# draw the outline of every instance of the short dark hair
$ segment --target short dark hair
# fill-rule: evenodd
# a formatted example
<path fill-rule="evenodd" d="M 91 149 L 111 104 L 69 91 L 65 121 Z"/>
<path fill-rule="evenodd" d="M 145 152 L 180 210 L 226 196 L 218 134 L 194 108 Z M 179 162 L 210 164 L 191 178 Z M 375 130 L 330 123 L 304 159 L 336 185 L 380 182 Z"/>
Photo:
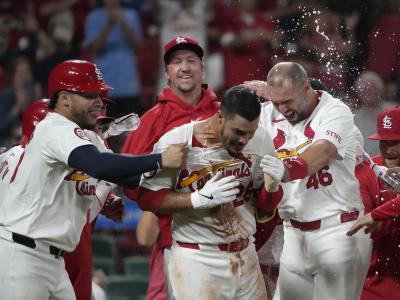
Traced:
<path fill-rule="evenodd" d="M 252 121 L 259 117 L 261 110 L 261 98 L 257 95 L 255 91 L 243 85 L 237 85 L 225 91 L 222 97 L 221 101 L 221 105 L 220 109 L 226 118 L 230 119 L 237 115 L 241 116 L 249 121 Z"/>
<path fill-rule="evenodd" d="M 57 91 L 50 100 L 49 105 L 48 103 L 49 109 L 54 110 L 55 106 L 56 108 L 57 99 L 58 101 L 58 96 L 60 91 Z"/>

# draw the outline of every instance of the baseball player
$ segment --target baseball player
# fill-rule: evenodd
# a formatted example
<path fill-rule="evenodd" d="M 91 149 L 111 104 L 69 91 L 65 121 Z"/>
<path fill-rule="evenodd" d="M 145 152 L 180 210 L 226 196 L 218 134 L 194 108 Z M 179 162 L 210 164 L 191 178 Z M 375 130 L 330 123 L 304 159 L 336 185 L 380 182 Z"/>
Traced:
<path fill-rule="evenodd" d="M 82 230 L 79 242 L 74 251 L 69 253 L 64 257 L 65 263 L 65 267 L 74 290 L 75 294 L 77 300 L 91 299 L 92 295 L 92 280 L 93 276 L 92 267 L 92 231 L 95 225 L 96 218 L 100 212 L 107 217 L 116 221 L 121 221 L 124 211 L 123 203 L 120 198 L 115 195 L 113 190 L 117 185 L 101 180 L 99 180 L 89 177 L 82 184 L 90 185 L 96 186 L 95 192 L 85 196 L 87 200 L 91 202 L 87 216 L 87 220 Z M 100 151 L 105 152 L 111 152 L 106 146 L 104 140 L 98 135 L 102 133 L 98 131 L 100 127 L 99 123 L 110 119 L 105 119 L 105 107 L 107 103 L 103 96 L 103 102 L 104 106 L 101 110 L 101 115 L 97 118 L 96 127 L 92 130 L 84 130 L 87 136 Z"/>
<path fill-rule="evenodd" d="M 156 152 L 172 143 L 180 142 L 187 143 L 190 149 L 186 168 L 178 172 L 161 172 L 143 175 L 139 196 L 145 200 L 156 197 L 160 204 L 160 212 L 173 212 L 173 220 L 172 233 L 174 242 L 171 248 L 170 259 L 167 267 L 172 287 L 172 296 L 178 299 L 266 299 L 265 285 L 261 273 L 254 245 L 255 224 L 253 194 L 254 190 L 263 186 L 263 176 L 259 164 L 264 153 L 273 153 L 272 142 L 263 129 L 257 131 L 261 106 L 257 94 L 243 86 L 235 86 L 227 91 L 222 98 L 220 111 L 209 119 L 180 126 L 164 135 L 154 147 Z M 264 187 L 259 194 L 258 203 L 261 207 L 272 199 L 283 197 L 279 185 L 271 186 L 268 193 Z"/>
<path fill-rule="evenodd" d="M 362 300 L 367 300 L 390 299 L 400 291 L 400 259 L 398 253 L 398 245 L 400 244 L 399 225 L 398 218 L 400 214 L 400 199 L 397 194 L 391 191 L 382 181 L 378 181 L 375 173 L 368 175 L 365 171 L 360 177 L 360 188 L 368 196 L 363 198 L 367 214 L 358 220 L 347 233 L 351 236 L 366 225 L 366 232 L 371 232 L 371 236 L 373 240 L 372 257 L 361 297 Z M 377 120 L 377 132 L 368 138 L 374 140 L 379 140 L 380 154 L 372 158 L 378 165 L 389 167 L 389 174 L 392 167 L 400 167 L 400 107 L 396 106 L 385 110 L 379 113 Z"/>
<path fill-rule="evenodd" d="M 85 134 L 84 129 L 90 129 L 94 127 L 102 105 L 102 92 L 111 88 L 103 81 L 100 71 L 95 64 L 87 61 L 72 60 L 60 63 L 50 73 L 48 85 L 51 111 L 36 127 L 32 138 L 25 148 L 23 158 L 18 163 L 10 180 L 8 191 L 3 199 L 0 232 L 0 252 L 3 262 L 0 272 L 0 289 L 5 299 L 75 299 L 74 292 L 65 270 L 63 256 L 68 252 L 73 251 L 79 241 L 82 229 L 86 221 L 87 211 L 91 203 L 86 196 L 95 194 L 96 186 L 84 182 L 90 177 L 132 187 L 137 183 L 137 176 L 144 172 L 161 168 L 180 168 L 185 159 L 187 150 L 184 145 L 174 145 L 162 153 L 144 156 L 131 156 L 100 152 Z"/>
<path fill-rule="evenodd" d="M 208 84 L 203 84 L 204 72 L 203 58 L 204 50 L 195 39 L 184 36 L 178 36 L 168 41 L 164 46 L 165 75 L 169 85 L 158 96 L 156 105 L 141 117 L 141 126 L 129 134 L 124 146 L 121 152 L 133 154 L 142 154 L 151 153 L 154 145 L 165 133 L 176 127 L 195 120 L 207 119 L 216 113 L 219 107 L 219 100 Z M 169 249 L 172 243 L 171 228 L 172 215 L 157 213 L 157 219 L 150 218 L 157 221 L 160 231 L 155 247 L 158 251 L 152 251 L 151 269 L 158 270 L 163 268 L 164 252 L 167 260 Z M 159 280 L 165 277 L 151 271 L 147 299 L 166 299 L 165 280 Z M 160 204 L 155 198 L 144 201 L 137 195 L 137 191 L 125 189 L 125 193 L 129 198 L 137 200 L 140 207 L 144 210 L 157 212 Z"/>
<path fill-rule="evenodd" d="M 263 209 L 257 209 L 256 214 L 256 218 L 257 230 L 255 236 L 255 243 L 260 265 L 267 288 L 268 299 L 272 299 L 274 295 L 279 290 L 276 290 L 276 285 L 279 273 L 279 263 L 283 245 L 283 225 L 282 220 L 279 215 L 277 207 L 279 203 L 273 203 L 269 202 L 267 207 L 263 207 Z M 260 92 L 260 96 L 268 102 L 268 95 L 266 92 L 266 82 L 262 81 L 254 80 L 245 82 L 246 86 L 257 90 Z M 328 90 L 321 80 L 314 78 L 309 78 L 311 86 L 314 90 Z M 265 87 L 261 90 L 256 88 L 261 87 Z M 279 299 L 279 295 L 277 295 L 275 299 Z"/>
<path fill-rule="evenodd" d="M 346 105 L 326 92 L 313 90 L 304 68 L 299 64 L 291 62 L 283 62 L 275 65 L 267 75 L 268 97 L 272 102 L 263 107 L 261 122 L 273 138 L 276 154 L 264 157 L 261 163 L 263 171 L 279 182 L 283 182 L 284 197 L 279 207 L 279 213 L 284 221 L 284 243 L 281 257 L 278 283 L 280 299 L 358 299 L 361 293 L 362 285 L 367 271 L 371 245 L 369 237 L 360 233 L 349 238 L 345 233 L 363 212 L 363 207 L 355 174 L 355 128 L 352 114 Z"/>

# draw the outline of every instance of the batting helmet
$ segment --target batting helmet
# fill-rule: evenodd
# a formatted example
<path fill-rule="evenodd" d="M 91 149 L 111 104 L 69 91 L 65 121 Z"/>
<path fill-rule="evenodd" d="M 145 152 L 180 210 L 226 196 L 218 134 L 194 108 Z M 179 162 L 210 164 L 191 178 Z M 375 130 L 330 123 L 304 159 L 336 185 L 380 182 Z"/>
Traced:
<path fill-rule="evenodd" d="M 59 90 L 67 90 L 81 92 L 87 92 L 91 93 L 108 91 L 112 89 L 112 87 L 106 84 L 102 77 L 101 71 L 99 69 L 95 64 L 88 61 L 80 60 L 68 60 L 59 64 L 52 70 L 48 79 L 48 95 L 51 100 Z"/>
<path fill-rule="evenodd" d="M 25 110 L 23 113 L 22 120 L 22 130 L 23 136 L 29 140 L 31 136 L 33 131 L 38 123 L 45 118 L 45 117 L 49 110 L 48 105 L 50 101 L 49 99 L 41 99 L 31 103 Z"/>

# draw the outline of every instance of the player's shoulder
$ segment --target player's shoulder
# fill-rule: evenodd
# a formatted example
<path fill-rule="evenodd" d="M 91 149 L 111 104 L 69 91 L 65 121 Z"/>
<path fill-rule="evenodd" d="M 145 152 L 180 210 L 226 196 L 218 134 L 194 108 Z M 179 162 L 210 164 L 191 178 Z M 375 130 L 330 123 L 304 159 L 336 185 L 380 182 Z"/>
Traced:
<path fill-rule="evenodd" d="M 322 95 L 321 95 L 320 99 L 322 106 L 322 110 L 326 111 L 327 110 L 341 110 L 345 113 L 350 113 L 351 115 L 351 111 L 347 104 L 346 104 L 340 99 L 324 91 L 322 91 Z"/>
<path fill-rule="evenodd" d="M 174 128 L 167 132 L 162 136 L 158 142 L 158 144 L 169 145 L 173 144 L 190 142 L 191 138 L 193 134 L 193 126 L 195 122 L 189 122 L 191 123 L 184 124 Z"/>
<path fill-rule="evenodd" d="M 154 123 L 158 123 L 162 122 L 165 118 L 165 114 L 166 106 L 162 103 L 157 103 L 157 104 L 152 107 L 152 108 L 148 110 L 140 117 L 141 123 L 150 123 L 148 122 Z"/>

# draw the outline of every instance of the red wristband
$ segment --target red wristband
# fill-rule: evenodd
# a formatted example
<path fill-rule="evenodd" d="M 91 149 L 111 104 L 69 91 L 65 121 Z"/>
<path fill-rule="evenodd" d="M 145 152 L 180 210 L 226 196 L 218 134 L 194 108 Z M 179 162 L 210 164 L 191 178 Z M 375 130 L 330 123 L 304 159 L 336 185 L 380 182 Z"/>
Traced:
<path fill-rule="evenodd" d="M 284 161 L 284 163 L 286 167 L 289 174 L 289 181 L 306 178 L 308 174 L 308 167 L 306 162 L 303 158 L 299 158 L 301 157 L 291 160 Z"/>

